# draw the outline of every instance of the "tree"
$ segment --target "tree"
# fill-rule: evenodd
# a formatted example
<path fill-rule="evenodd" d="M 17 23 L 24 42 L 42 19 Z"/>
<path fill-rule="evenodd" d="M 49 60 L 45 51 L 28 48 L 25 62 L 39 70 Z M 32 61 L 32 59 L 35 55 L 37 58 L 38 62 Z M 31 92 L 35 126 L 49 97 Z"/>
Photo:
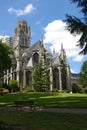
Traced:
<path fill-rule="evenodd" d="M 15 92 L 19 91 L 20 87 L 19 89 L 17 80 L 16 80 L 13 79 L 9 81 L 9 89 L 11 92 Z"/>
<path fill-rule="evenodd" d="M 42 89 L 44 90 L 48 90 L 51 83 L 50 80 L 50 71 L 47 64 L 45 62 L 43 65 L 43 85 Z"/>
<path fill-rule="evenodd" d="M 77 7 L 80 7 L 81 9 L 82 15 L 83 13 L 83 18 L 80 19 L 74 16 L 68 15 L 66 15 L 66 20 L 65 20 L 67 23 L 67 28 L 70 32 L 72 34 L 81 34 L 81 36 L 78 42 L 80 43 L 76 46 L 80 46 L 81 49 L 80 54 L 82 54 L 86 55 L 87 53 L 87 0 L 69 0 L 73 3 L 77 3 Z"/>
<path fill-rule="evenodd" d="M 13 52 L 11 47 L 4 43 L 3 44 L 1 40 L 0 42 L 0 78 L 3 74 L 3 72 L 10 68 L 12 64 L 12 54 Z"/>
<path fill-rule="evenodd" d="M 74 83 L 72 85 L 72 92 L 75 93 L 83 93 L 83 91 L 82 86 L 81 88 L 78 84 Z"/>
<path fill-rule="evenodd" d="M 36 91 L 44 91 L 48 89 L 50 84 L 50 74 L 48 73 L 50 73 L 48 68 L 47 64 L 46 64 L 41 61 L 35 66 L 35 67 L 33 75 L 34 81 L 33 80 L 33 85 Z"/>
<path fill-rule="evenodd" d="M 81 69 L 81 71 L 78 78 L 79 83 L 84 87 L 87 87 L 87 61 L 85 61 L 82 66 Z"/>

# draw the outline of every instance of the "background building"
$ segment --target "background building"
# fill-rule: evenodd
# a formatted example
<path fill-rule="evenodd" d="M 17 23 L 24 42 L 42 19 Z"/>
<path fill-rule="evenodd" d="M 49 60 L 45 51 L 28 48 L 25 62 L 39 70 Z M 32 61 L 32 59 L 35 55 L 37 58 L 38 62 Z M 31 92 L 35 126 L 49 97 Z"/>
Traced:
<path fill-rule="evenodd" d="M 2 43 L 6 43 L 11 46 L 13 46 L 13 37 L 7 36 L 0 36 L 0 40 L 2 40 Z"/>

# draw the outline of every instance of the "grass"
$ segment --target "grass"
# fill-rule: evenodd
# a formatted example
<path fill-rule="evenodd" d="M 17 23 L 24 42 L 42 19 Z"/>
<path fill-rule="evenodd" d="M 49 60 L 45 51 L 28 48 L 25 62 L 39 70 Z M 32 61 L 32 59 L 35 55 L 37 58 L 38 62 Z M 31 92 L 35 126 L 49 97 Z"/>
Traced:
<path fill-rule="evenodd" d="M 11 126 L 16 126 L 27 127 L 28 129 L 29 130 L 87 130 L 87 114 L 69 114 L 59 113 L 43 112 L 31 112 L 15 111 L 10 111 L 0 110 L 0 120 L 7 124 Z"/>
<path fill-rule="evenodd" d="M 37 105 L 37 106 L 48 107 L 57 107 L 55 108 L 59 107 L 68 108 L 66 107 L 71 108 L 87 108 L 87 94 L 77 94 L 61 93 L 54 92 L 50 93 L 43 93 L 31 92 L 29 93 L 18 93 L 8 94 L 0 96 L 0 106 L 4 105 L 5 106 L 14 106 L 14 101 L 19 100 L 27 100 L 31 99 L 34 100 Z"/>
<path fill-rule="evenodd" d="M 29 130 L 87 130 L 87 114 L 77 114 L 61 113 L 43 112 L 37 112 L 19 111 L 1 110 L 0 111 L 0 122 L 4 122 L 1 124 L 3 125 L 3 123 L 8 124 L 10 126 L 16 126 L 27 127 L 28 129 Z M 70 107 L 77 108 L 87 108 L 87 95 L 85 94 L 78 94 L 60 93 L 55 92 L 49 93 L 36 93 L 29 92 L 31 93 L 16 93 L 4 95 L 0 96 L 0 106 L 4 105 L 5 106 L 14 106 L 14 101 L 19 100 L 27 100 L 31 99 L 35 101 L 37 104 L 37 106 L 50 107 L 59 107 L 68 108 L 66 107 L 72 108 Z M 0 129 L 1 130 L 6 130 L 4 129 Z M 17 130 L 17 128 L 15 129 Z"/>

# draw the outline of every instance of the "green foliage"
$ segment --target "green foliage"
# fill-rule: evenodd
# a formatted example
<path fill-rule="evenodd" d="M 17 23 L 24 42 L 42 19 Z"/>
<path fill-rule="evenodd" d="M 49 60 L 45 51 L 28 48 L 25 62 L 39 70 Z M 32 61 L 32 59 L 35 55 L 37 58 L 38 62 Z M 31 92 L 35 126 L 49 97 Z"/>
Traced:
<path fill-rule="evenodd" d="M 20 90 L 19 86 L 18 88 L 18 84 L 17 80 L 10 80 L 9 83 L 9 88 L 11 92 L 16 92 Z"/>
<path fill-rule="evenodd" d="M 52 92 L 59 92 L 59 90 L 57 88 L 53 88 Z"/>
<path fill-rule="evenodd" d="M 42 85 L 42 77 L 43 77 L 42 73 L 43 69 L 42 66 L 42 62 L 41 62 L 35 66 L 35 69 L 33 75 L 34 79 L 33 84 L 36 91 L 41 91 Z"/>
<path fill-rule="evenodd" d="M 65 21 L 67 22 L 67 29 L 71 32 L 69 33 L 76 34 L 81 34 L 81 38 L 80 36 L 78 47 L 79 45 L 81 49 L 82 49 L 80 53 L 80 54 L 83 53 L 84 55 L 87 54 L 87 0 L 70 0 L 72 3 L 74 3 L 72 2 L 77 3 L 77 7 L 80 7 L 81 9 L 81 11 L 83 15 L 84 16 L 80 19 L 74 16 L 68 15 L 66 15 L 66 19 L 67 18 Z"/>
<path fill-rule="evenodd" d="M 45 62 L 43 65 L 43 90 L 48 90 L 50 85 L 50 71 L 47 64 Z"/>
<path fill-rule="evenodd" d="M 87 15 L 87 0 L 69 0 L 72 2 L 77 3 L 77 6 L 80 7 L 81 7 L 81 12 L 85 15 Z"/>
<path fill-rule="evenodd" d="M 86 93 L 87 95 L 87 89 L 84 89 L 84 93 Z"/>
<path fill-rule="evenodd" d="M 9 85 L 7 83 L 3 83 L 2 86 L 4 88 L 8 89 L 9 91 Z"/>
<path fill-rule="evenodd" d="M 72 88 L 72 92 L 75 93 L 83 93 L 82 87 L 81 89 L 76 83 L 73 83 Z"/>
<path fill-rule="evenodd" d="M 5 89 L 1 87 L 0 86 L 0 91 L 3 91 Z"/>
<path fill-rule="evenodd" d="M 13 52 L 11 47 L 4 43 L 2 43 L 1 39 L 0 41 L 0 76 L 4 75 L 3 74 L 3 70 L 4 71 L 10 68 L 12 64 L 12 54 Z"/>
<path fill-rule="evenodd" d="M 81 71 L 78 78 L 79 83 L 85 88 L 86 86 L 87 88 L 87 61 L 86 61 L 84 62 L 83 63 L 83 64 L 81 68 Z"/>
<path fill-rule="evenodd" d="M 50 81 L 49 76 L 50 78 L 49 70 L 47 64 L 46 64 L 41 61 L 35 66 L 35 69 L 33 75 L 34 80 L 33 83 L 34 87 L 36 91 L 45 91 L 49 89 Z"/>
<path fill-rule="evenodd" d="M 27 86 L 24 88 L 23 87 L 22 94 L 24 92 L 25 93 L 29 92 L 33 92 L 35 91 L 31 88 L 33 87 Z"/>

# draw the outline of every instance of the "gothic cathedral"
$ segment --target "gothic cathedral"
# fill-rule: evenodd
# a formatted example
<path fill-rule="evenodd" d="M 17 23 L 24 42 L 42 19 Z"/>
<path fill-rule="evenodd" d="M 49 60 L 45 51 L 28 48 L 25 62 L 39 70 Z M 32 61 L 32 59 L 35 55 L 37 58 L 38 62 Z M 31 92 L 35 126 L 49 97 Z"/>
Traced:
<path fill-rule="evenodd" d="M 4 82 L 7 83 L 8 83 L 10 79 L 16 79 L 18 82 L 18 84 L 21 89 L 21 90 L 27 86 L 31 86 L 31 83 L 33 79 L 32 75 L 35 65 L 36 64 L 41 60 L 43 60 L 43 62 L 47 62 L 49 65 L 50 75 L 50 79 L 51 83 L 50 86 L 50 90 L 48 91 L 51 91 L 56 88 L 57 89 L 60 91 L 64 90 L 71 91 L 71 74 L 69 65 L 67 64 L 66 55 L 65 51 L 62 44 L 61 45 L 60 55 L 54 55 L 48 52 L 45 48 L 43 44 L 43 40 L 40 40 L 36 42 L 36 43 L 31 46 L 31 35 L 30 26 L 28 26 L 26 21 L 22 20 L 20 20 L 19 22 L 18 20 L 17 26 L 14 31 L 13 44 L 13 48 L 14 52 L 12 68 L 11 69 L 7 71 L 6 75 L 4 75 Z"/>

